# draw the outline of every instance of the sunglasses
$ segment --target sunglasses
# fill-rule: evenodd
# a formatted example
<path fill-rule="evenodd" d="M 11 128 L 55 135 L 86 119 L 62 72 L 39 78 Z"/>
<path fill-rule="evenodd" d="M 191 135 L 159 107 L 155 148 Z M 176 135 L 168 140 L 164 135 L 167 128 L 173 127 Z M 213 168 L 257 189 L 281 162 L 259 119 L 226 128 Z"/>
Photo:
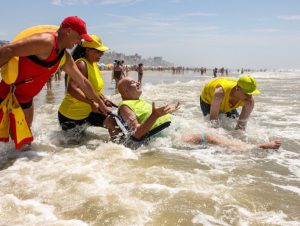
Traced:
<path fill-rule="evenodd" d="M 89 48 L 90 50 L 94 50 L 97 54 L 100 54 L 104 52 L 93 48 Z"/>

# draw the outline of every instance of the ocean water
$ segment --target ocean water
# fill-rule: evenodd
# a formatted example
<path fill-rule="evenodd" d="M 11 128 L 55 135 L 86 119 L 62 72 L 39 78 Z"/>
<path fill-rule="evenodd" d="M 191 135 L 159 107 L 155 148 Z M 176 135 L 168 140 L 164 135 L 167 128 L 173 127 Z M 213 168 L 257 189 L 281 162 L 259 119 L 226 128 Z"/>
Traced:
<path fill-rule="evenodd" d="M 71 225 L 145 225 L 149 226 L 200 225 L 300 225 L 300 89 L 300 71 L 288 71 L 286 72 L 257 72 L 252 74 L 257 80 L 262 94 L 255 96 L 256 103 L 245 133 L 234 132 L 235 121 L 221 121 L 223 128 L 213 129 L 202 115 L 199 106 L 199 94 L 204 84 L 212 78 L 211 74 L 202 76 L 196 73 L 174 74 L 167 72 L 145 72 L 143 84 L 143 98 L 161 104 L 181 102 L 181 109 L 174 113 L 171 127 L 148 145 L 135 150 L 108 141 L 107 131 L 101 128 L 88 128 L 86 135 L 79 143 L 70 142 L 70 138 L 60 131 L 57 119 L 57 110 L 64 93 L 64 81 L 53 81 L 52 91 L 43 90 L 35 100 L 35 114 L 32 129 L 35 139 L 29 152 L 15 152 L 12 143 L 0 144 L 0 225 Z M 254 144 L 277 138 L 282 139 L 284 145 L 278 150 L 235 150 L 218 146 L 189 145 L 180 142 L 180 135 L 188 133 L 199 133 L 204 131 Z M 120 102 L 120 96 L 114 92 L 114 85 L 110 80 L 110 73 L 104 72 L 103 76 L 106 83 L 105 93 L 116 102 Z M 132 71 L 132 76 L 136 79 L 136 74 Z M 234 78 L 238 74 L 229 74 Z"/>

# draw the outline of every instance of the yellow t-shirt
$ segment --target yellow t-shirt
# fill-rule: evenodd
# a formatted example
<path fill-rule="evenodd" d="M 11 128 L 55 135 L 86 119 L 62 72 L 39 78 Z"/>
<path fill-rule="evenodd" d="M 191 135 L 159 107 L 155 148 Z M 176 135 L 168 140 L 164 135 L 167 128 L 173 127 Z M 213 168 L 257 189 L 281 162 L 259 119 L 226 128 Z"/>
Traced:
<path fill-rule="evenodd" d="M 90 113 L 91 113 L 92 109 L 90 105 L 75 98 L 70 94 L 68 93 L 67 92 L 59 108 L 59 112 L 64 116 L 71 119 L 75 120 L 79 120 L 87 118 Z M 88 73 L 88 79 L 91 83 L 96 92 L 96 93 L 100 95 L 104 87 L 104 82 L 100 73 L 100 71 L 96 62 L 92 64 L 91 64 L 84 58 L 79 58 L 76 62 L 82 60 L 80 61 L 84 61 L 87 67 Z"/>
<path fill-rule="evenodd" d="M 231 107 L 229 101 L 231 90 L 237 85 L 237 81 L 233 79 L 229 78 L 219 78 L 211 80 L 207 83 L 202 91 L 201 95 L 201 99 L 207 104 L 211 104 L 215 91 L 215 90 L 218 86 L 222 87 L 225 93 L 224 99 L 222 101 L 220 107 L 220 111 L 224 113 L 228 112 L 241 106 L 244 106 L 244 102 L 240 101 L 234 106 Z"/>

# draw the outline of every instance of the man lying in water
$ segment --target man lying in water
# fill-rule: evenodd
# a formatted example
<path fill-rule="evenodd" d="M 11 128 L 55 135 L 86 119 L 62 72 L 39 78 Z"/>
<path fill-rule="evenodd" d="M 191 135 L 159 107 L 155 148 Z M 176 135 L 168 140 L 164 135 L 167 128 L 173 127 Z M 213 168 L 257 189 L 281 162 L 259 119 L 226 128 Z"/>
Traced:
<path fill-rule="evenodd" d="M 156 107 L 154 102 L 151 104 L 140 98 L 142 92 L 140 83 L 129 77 L 122 78 L 118 85 L 118 90 L 122 98 L 122 102 L 119 104 L 118 113 L 126 123 L 131 134 L 130 138 L 125 143 L 125 145 L 130 147 L 134 146 L 136 148 L 144 143 L 153 135 L 161 131 L 170 125 L 171 119 L 169 114 L 174 112 L 179 109 L 179 103 L 174 105 L 168 104 L 160 107 Z M 195 144 L 206 144 L 204 143 L 214 144 L 236 149 L 253 148 L 254 145 L 250 145 L 241 141 L 230 140 L 224 137 L 221 137 L 205 133 L 199 134 L 190 134 L 182 137 L 182 141 L 185 142 Z M 281 145 L 281 140 L 273 140 L 273 141 L 256 145 L 256 147 L 264 149 L 278 149 Z"/>

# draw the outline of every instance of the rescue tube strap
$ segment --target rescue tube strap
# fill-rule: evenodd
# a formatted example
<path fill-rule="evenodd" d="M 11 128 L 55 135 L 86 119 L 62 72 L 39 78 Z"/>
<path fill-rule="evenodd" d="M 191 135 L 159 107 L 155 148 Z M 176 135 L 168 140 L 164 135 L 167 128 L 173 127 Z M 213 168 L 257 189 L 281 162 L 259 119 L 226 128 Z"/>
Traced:
<path fill-rule="evenodd" d="M 61 60 L 64 55 L 65 51 L 65 49 L 63 49 L 57 57 L 52 61 L 48 62 L 38 59 L 35 55 L 27 56 L 27 57 L 35 63 L 43 67 L 50 67 L 54 66 L 57 62 Z M 15 87 L 19 85 L 28 83 L 33 82 L 33 78 L 28 78 L 24 80 L 10 85 L 14 87 L 13 93 L 14 93 Z"/>
<path fill-rule="evenodd" d="M 40 59 L 35 55 L 27 56 L 27 58 L 28 58 L 35 63 L 43 67 L 48 67 L 48 68 L 53 66 L 62 59 L 62 58 L 65 53 L 65 49 L 63 49 L 55 59 L 51 61 L 45 61 Z"/>

